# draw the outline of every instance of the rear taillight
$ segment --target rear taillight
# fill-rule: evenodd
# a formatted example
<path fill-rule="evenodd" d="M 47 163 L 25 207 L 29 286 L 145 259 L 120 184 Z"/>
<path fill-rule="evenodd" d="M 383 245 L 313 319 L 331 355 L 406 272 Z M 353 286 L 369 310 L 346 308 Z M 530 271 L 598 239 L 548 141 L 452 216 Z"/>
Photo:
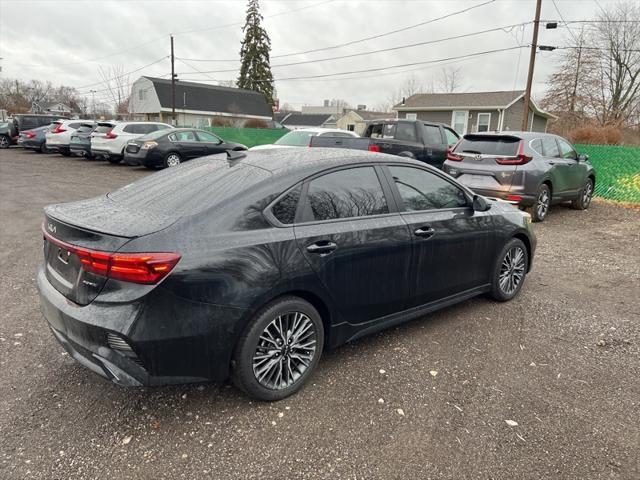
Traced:
<path fill-rule="evenodd" d="M 36 136 L 37 135 L 33 132 L 31 131 L 22 132 L 26 138 L 32 138 Z"/>
<path fill-rule="evenodd" d="M 368 147 L 368 151 L 373 152 L 379 153 L 380 151 L 380 147 L 376 144 L 370 144 Z"/>
<path fill-rule="evenodd" d="M 54 130 L 51 132 L 56 134 L 61 133 L 68 131 L 64 128 L 63 128 L 61 124 L 58 124 Z"/>
<path fill-rule="evenodd" d="M 80 261 L 83 269 L 87 272 L 113 279 L 128 282 L 143 284 L 156 284 L 171 272 L 181 258 L 180 254 L 163 252 L 137 253 L 118 253 L 98 251 L 72 245 L 54 238 L 43 230 L 44 236 L 46 240 L 66 250 L 71 253 L 76 254 Z"/>
<path fill-rule="evenodd" d="M 113 139 L 117 138 L 117 135 L 113 133 L 113 129 L 109 129 L 106 133 L 104 138 L 109 139 Z"/>
<path fill-rule="evenodd" d="M 519 142 L 518 153 L 516 157 L 496 158 L 496 163 L 503 165 L 523 165 L 531 161 L 532 157 L 524 154 L 524 143 L 522 140 Z"/>
<path fill-rule="evenodd" d="M 453 153 L 451 148 L 449 148 L 447 149 L 446 158 L 447 160 L 454 161 L 458 162 L 463 160 L 463 157 L 455 154 Z"/>

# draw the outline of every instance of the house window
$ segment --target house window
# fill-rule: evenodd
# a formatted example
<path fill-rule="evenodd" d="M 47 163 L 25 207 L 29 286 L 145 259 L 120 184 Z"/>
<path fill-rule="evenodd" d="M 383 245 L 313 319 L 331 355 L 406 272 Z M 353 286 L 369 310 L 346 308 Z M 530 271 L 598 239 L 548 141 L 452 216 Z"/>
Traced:
<path fill-rule="evenodd" d="M 347 130 L 350 131 L 354 131 L 355 129 L 355 124 L 348 124 L 347 126 Z"/>
<path fill-rule="evenodd" d="M 140 89 L 139 92 L 139 100 L 145 100 L 145 89 Z"/>
<path fill-rule="evenodd" d="M 488 132 L 490 127 L 491 115 L 490 113 L 478 113 L 477 128 L 477 132 Z"/>
<path fill-rule="evenodd" d="M 452 120 L 451 125 L 458 134 L 463 135 L 467 133 L 468 115 L 468 111 L 452 111 Z"/>
<path fill-rule="evenodd" d="M 408 120 L 417 120 L 417 114 L 415 113 L 406 113 L 405 118 Z"/>

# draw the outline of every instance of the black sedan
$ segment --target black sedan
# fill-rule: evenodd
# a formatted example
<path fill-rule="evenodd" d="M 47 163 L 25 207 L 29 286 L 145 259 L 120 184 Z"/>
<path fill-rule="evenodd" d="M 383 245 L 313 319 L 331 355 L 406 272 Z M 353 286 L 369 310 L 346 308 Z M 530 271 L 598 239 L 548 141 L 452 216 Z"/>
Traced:
<path fill-rule="evenodd" d="M 236 151 L 247 150 L 247 147 L 241 144 L 230 142 L 226 142 L 210 132 L 188 128 L 181 129 L 169 129 L 157 131 L 128 142 L 125 149 L 124 160 L 127 165 L 143 165 L 148 168 L 165 167 L 174 167 L 187 160 L 214 154 L 223 153 L 228 150 Z"/>
<path fill-rule="evenodd" d="M 295 392 L 308 380 L 325 350 L 484 293 L 498 301 L 511 300 L 521 290 L 533 258 L 536 243 L 527 214 L 505 202 L 485 199 L 425 163 L 384 154 L 320 148 L 236 152 L 200 159 L 149 176 L 106 195 L 83 201 L 46 207 L 43 226 L 45 262 L 36 275 L 42 310 L 55 337 L 79 363 L 121 385 L 150 385 L 203 381 L 223 381 L 231 375 L 239 387 L 260 400 L 279 400 Z"/>

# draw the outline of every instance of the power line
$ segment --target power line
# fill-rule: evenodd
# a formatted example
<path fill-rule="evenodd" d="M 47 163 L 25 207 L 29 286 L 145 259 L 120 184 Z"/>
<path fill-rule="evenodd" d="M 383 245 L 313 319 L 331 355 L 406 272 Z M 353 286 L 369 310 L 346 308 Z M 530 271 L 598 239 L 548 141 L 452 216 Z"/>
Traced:
<path fill-rule="evenodd" d="M 341 48 L 352 45 L 387 36 L 412 29 L 467 12 L 476 8 L 495 2 L 497 0 L 489 0 L 482 3 L 435 18 L 383 33 L 354 40 L 347 42 L 326 47 L 272 56 L 271 59 L 294 56 Z M 202 59 L 184 58 L 184 60 L 199 62 L 225 62 L 238 61 L 238 59 Z"/>
<path fill-rule="evenodd" d="M 282 64 L 272 65 L 271 68 L 276 68 L 307 64 L 316 63 L 334 60 L 344 59 L 392 51 L 438 43 L 446 41 L 470 37 L 472 36 L 509 29 L 529 24 L 530 22 L 510 25 L 474 32 L 438 39 L 398 46 L 375 50 L 319 59 L 288 63 Z M 189 66 L 193 69 L 202 74 L 215 73 L 226 73 L 239 71 L 236 69 L 214 70 L 204 71 L 199 71 L 190 65 Z M 183 63 L 184 59 L 179 58 Z M 187 75 L 192 73 L 183 73 Z"/>
<path fill-rule="evenodd" d="M 552 0 L 555 9 L 563 23 L 567 24 L 566 23 L 565 19 L 564 19 L 562 14 L 559 9 L 558 5 L 557 5 L 555 0 Z M 576 43 L 580 43 L 571 29 L 572 28 L 567 27 L 567 29 L 572 37 Z"/>
<path fill-rule="evenodd" d="M 85 85 L 78 87 L 74 87 L 80 90 L 86 88 L 94 86 L 99 85 L 105 84 L 110 81 L 119 79 L 124 77 L 132 73 L 135 73 L 148 67 L 158 63 L 168 58 L 168 56 L 164 56 L 146 65 L 140 67 L 128 72 L 123 73 L 112 78 L 107 79 L 94 83 Z"/>

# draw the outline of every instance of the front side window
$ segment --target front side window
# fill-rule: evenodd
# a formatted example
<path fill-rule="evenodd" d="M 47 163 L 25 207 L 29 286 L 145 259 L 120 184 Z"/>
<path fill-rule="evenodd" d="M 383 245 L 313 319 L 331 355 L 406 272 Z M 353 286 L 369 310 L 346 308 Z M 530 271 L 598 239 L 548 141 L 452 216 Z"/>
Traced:
<path fill-rule="evenodd" d="M 556 140 L 552 137 L 545 137 L 541 139 L 542 141 L 542 147 L 544 156 L 554 158 L 560 157 L 560 152 L 557 145 Z"/>
<path fill-rule="evenodd" d="M 201 142 L 208 142 L 218 144 L 222 143 L 222 142 L 219 138 L 212 134 L 207 132 L 200 131 L 196 133 L 198 137 Z"/>
<path fill-rule="evenodd" d="M 558 144 L 559 142 L 561 156 L 568 159 L 577 159 L 577 153 L 569 143 L 561 139 L 558 139 Z"/>
<path fill-rule="evenodd" d="M 301 186 L 298 186 L 289 192 L 272 207 L 272 213 L 277 220 L 283 224 L 292 224 L 294 221 L 297 208 L 301 192 Z"/>
<path fill-rule="evenodd" d="M 488 132 L 489 130 L 491 115 L 490 113 L 479 113 L 478 116 L 478 122 L 477 131 L 480 132 Z"/>
<path fill-rule="evenodd" d="M 458 187 L 438 176 L 430 172 L 418 168 L 408 167 L 390 166 L 389 169 L 402 199 L 406 211 L 420 211 L 437 209 L 467 207 L 467 200 L 463 191 Z"/>
<path fill-rule="evenodd" d="M 373 167 L 359 167 L 330 173 L 315 179 L 310 182 L 307 195 L 307 206 L 310 211 L 310 216 L 316 221 L 368 216 L 388 213 L 389 209 L 379 180 Z"/>

